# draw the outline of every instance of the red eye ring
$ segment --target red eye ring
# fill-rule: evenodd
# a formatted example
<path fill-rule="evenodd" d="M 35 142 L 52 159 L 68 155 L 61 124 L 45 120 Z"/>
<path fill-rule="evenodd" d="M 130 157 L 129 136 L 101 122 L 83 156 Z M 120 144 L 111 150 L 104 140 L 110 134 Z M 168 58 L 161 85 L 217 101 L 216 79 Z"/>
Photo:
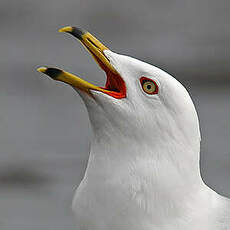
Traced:
<path fill-rule="evenodd" d="M 158 86 L 155 81 L 154 81 L 151 79 L 145 77 L 141 77 L 140 80 L 140 82 L 142 86 L 143 91 L 148 94 L 152 95 L 154 94 L 158 94 Z"/>

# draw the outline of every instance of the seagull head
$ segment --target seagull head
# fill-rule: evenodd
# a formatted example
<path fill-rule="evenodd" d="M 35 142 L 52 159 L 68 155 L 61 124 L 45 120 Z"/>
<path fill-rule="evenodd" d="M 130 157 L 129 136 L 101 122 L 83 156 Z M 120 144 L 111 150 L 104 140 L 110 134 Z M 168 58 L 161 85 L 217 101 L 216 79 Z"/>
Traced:
<path fill-rule="evenodd" d="M 143 148 L 153 149 L 156 153 L 160 149 L 167 149 L 167 154 L 171 154 L 174 151 L 186 155 L 188 151 L 192 156 L 196 151 L 196 164 L 199 157 L 199 149 L 200 137 L 199 124 L 196 111 L 192 101 L 187 91 L 182 84 L 173 77 L 164 71 L 154 66 L 128 56 L 118 54 L 110 50 L 92 35 L 87 31 L 74 27 L 63 27 L 59 32 L 66 32 L 79 39 L 83 46 L 87 49 L 98 64 L 105 72 L 107 76 L 106 84 L 102 87 L 94 85 L 72 74 L 56 68 L 46 67 L 39 68 L 38 71 L 45 73 L 53 79 L 64 82 L 72 86 L 79 93 L 86 105 L 97 143 L 104 143 L 111 146 L 126 146 L 126 148 L 132 148 L 132 143 L 136 143 Z M 194 159 L 193 155 L 190 159 Z"/>

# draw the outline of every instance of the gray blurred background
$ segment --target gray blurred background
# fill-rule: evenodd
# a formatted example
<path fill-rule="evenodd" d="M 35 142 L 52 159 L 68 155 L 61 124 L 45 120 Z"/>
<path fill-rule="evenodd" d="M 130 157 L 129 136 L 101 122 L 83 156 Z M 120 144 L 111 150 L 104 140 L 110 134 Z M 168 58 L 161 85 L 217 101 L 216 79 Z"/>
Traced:
<path fill-rule="evenodd" d="M 80 26 L 93 33 L 114 51 L 132 56 L 160 67 L 173 75 L 185 85 L 191 94 L 199 113 L 202 134 L 201 165 L 203 178 L 208 185 L 223 195 L 230 196 L 230 67 L 229 63 L 230 57 L 229 47 L 230 35 L 230 1 L 226 0 L 118 0 L 114 1 L 98 0 L 0 0 L 0 165 L 0 230 L 39 230 L 43 229 L 68 230 L 75 229 L 71 208 L 72 196 L 84 173 L 88 156 L 91 131 L 86 110 L 78 95 L 68 86 L 51 80 L 36 72 L 37 67 L 43 65 L 57 66 L 74 73 L 96 84 L 104 84 L 105 76 L 91 57 L 76 40 L 65 34 L 58 33 L 56 29 L 68 25 Z"/>

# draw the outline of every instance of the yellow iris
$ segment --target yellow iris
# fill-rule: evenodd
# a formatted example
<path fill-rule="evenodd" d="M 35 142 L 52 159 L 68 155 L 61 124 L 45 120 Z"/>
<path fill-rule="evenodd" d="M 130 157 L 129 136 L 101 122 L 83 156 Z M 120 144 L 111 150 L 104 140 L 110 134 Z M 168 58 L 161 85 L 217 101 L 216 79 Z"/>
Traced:
<path fill-rule="evenodd" d="M 145 81 L 142 86 L 144 91 L 149 94 L 153 94 L 156 90 L 156 84 L 155 86 L 154 82 L 150 81 Z"/>

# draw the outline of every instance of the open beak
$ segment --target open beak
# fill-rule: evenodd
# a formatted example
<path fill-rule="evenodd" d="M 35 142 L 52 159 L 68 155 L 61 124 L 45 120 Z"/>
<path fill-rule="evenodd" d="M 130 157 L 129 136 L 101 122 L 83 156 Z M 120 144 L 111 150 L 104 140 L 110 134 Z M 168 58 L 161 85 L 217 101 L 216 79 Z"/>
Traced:
<path fill-rule="evenodd" d="M 38 68 L 37 71 L 44 73 L 52 78 L 52 79 L 64 82 L 78 89 L 86 92 L 90 95 L 90 90 L 100 91 L 115 98 L 120 99 L 126 97 L 126 88 L 124 80 L 122 78 L 114 68 L 110 62 L 104 54 L 104 50 L 110 50 L 88 32 L 78 28 L 74 27 L 68 27 L 61 28 L 58 32 L 65 32 L 69 33 L 80 40 L 84 47 L 88 50 L 95 60 L 99 65 L 105 72 L 107 76 L 107 80 L 105 86 L 106 87 L 102 87 L 96 86 L 82 79 L 77 76 L 72 74 L 56 68 L 42 67 Z"/>

